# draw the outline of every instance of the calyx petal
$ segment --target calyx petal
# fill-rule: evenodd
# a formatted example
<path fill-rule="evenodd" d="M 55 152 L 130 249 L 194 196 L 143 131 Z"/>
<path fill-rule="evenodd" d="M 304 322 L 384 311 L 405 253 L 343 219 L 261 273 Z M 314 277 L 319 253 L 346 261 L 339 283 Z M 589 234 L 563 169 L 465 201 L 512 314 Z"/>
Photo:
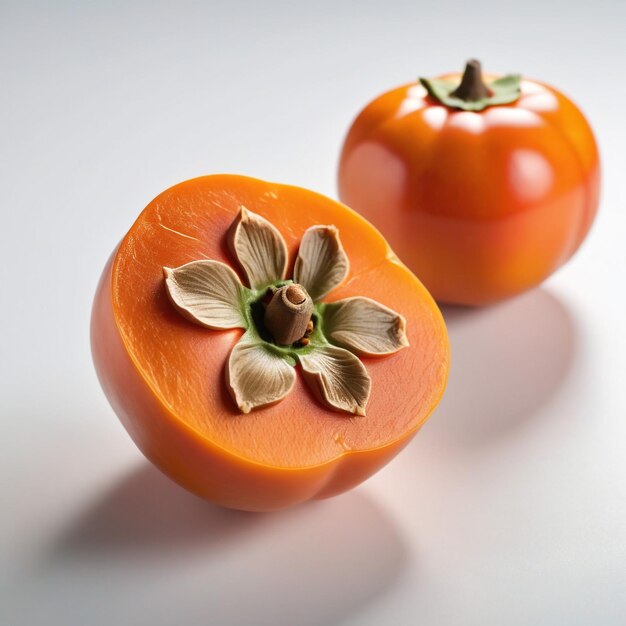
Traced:
<path fill-rule="evenodd" d="M 333 226 L 313 226 L 305 231 L 300 246 L 294 269 L 294 281 L 304 286 L 314 301 L 321 299 L 346 278 L 349 270 L 349 262 L 346 254 L 341 244 L 337 228 Z"/>
<path fill-rule="evenodd" d="M 346 348 L 358 354 L 373 356 L 379 356 L 392 354 L 409 345 L 406 335 L 406 321 L 403 316 L 383 305 L 371 299 L 364 297 L 353 297 L 327 304 L 324 310 L 324 333 L 330 341 Z"/>
<path fill-rule="evenodd" d="M 242 206 L 238 215 L 230 228 L 228 240 L 230 248 L 246 275 L 249 285 L 252 289 L 259 289 L 271 283 L 284 278 L 287 267 L 287 247 L 281 234 L 269 221 Z"/>
<path fill-rule="evenodd" d="M 371 387 L 371 380 L 365 367 L 357 357 L 347 350 L 331 345 L 318 347 L 308 354 L 299 356 L 305 380 L 310 387 L 326 405 L 335 409 L 363 416 L 370 393 Z"/>
<path fill-rule="evenodd" d="M 180 313 L 190 320 L 212 329 L 247 328 L 247 323 L 242 311 L 245 298 L 245 290 L 234 271 L 223 263 L 212 260 L 202 260 L 188 263 L 175 269 L 163 268 L 168 296 Z"/>
<path fill-rule="evenodd" d="M 513 102 L 521 96 L 521 76 L 517 74 L 510 74 L 494 80 L 488 86 L 489 94 L 476 100 L 464 100 L 453 95 L 458 86 L 456 82 L 445 79 L 435 79 L 419 78 L 420 82 L 430 96 L 442 104 L 450 107 L 467 111 L 481 111 L 490 106 L 506 104 Z"/>
<path fill-rule="evenodd" d="M 284 357 L 278 355 L 248 332 L 243 335 L 231 352 L 226 370 L 228 387 L 235 402 L 243 413 L 248 413 L 254 408 L 274 403 L 283 399 L 292 389 L 296 379 L 295 368 L 286 361 Z"/>

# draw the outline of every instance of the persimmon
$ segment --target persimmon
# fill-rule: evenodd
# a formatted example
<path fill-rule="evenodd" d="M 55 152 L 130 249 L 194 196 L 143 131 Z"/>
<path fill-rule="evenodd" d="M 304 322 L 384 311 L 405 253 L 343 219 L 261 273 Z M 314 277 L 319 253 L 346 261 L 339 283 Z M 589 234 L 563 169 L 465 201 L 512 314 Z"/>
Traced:
<path fill-rule="evenodd" d="M 462 78 L 458 73 L 412 82 L 383 94 L 366 106 L 352 124 L 343 145 L 338 173 L 339 198 L 377 226 L 403 261 L 415 272 L 438 301 L 481 306 L 519 293 L 540 283 L 575 254 L 590 228 L 599 202 L 600 172 L 599 156 L 593 133 L 583 114 L 566 96 L 547 84 L 513 75 L 482 77 L 479 62 L 469 61 Z"/>
<path fill-rule="evenodd" d="M 102 387 L 119 418 L 144 455 L 179 484 L 206 499 L 228 507 L 257 511 L 273 510 L 340 493 L 364 481 L 404 447 L 438 404 L 447 381 L 449 350 L 445 325 L 435 302 L 419 280 L 399 261 L 378 231 L 349 207 L 307 190 L 230 174 L 197 178 L 169 188 L 146 207 L 112 255 L 103 272 L 94 301 L 91 329 L 93 358 Z"/>

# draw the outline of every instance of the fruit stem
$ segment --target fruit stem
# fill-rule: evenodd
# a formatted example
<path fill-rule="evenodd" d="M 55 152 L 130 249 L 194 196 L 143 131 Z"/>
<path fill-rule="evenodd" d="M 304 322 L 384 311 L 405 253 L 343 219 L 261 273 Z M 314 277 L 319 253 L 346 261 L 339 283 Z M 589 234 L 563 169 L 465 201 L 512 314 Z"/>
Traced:
<path fill-rule="evenodd" d="M 490 95 L 488 88 L 483 82 L 481 64 L 478 60 L 472 59 L 467 62 L 465 68 L 460 84 L 454 91 L 450 93 L 450 96 L 455 97 L 467 102 L 477 101 L 486 98 Z"/>
<path fill-rule="evenodd" d="M 285 346 L 299 341 L 305 336 L 313 311 L 313 302 L 309 295 L 301 285 L 292 284 L 275 289 L 270 301 L 266 307 L 264 319 L 265 326 L 277 344 Z"/>

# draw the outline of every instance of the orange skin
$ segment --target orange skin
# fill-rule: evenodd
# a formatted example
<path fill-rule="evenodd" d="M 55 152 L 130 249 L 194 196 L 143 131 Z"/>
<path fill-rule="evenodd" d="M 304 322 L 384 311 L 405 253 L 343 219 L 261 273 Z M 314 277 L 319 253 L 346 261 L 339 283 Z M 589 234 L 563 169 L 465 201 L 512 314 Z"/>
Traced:
<path fill-rule="evenodd" d="M 349 131 L 341 155 L 338 178 L 340 199 L 366 217 L 381 230 L 399 256 L 416 274 L 438 301 L 470 305 L 483 305 L 509 297 L 537 285 L 569 259 L 583 241 L 594 219 L 599 201 L 600 169 L 598 151 L 590 126 L 575 105 L 557 90 L 535 81 L 523 80 L 521 98 L 510 104 L 489 107 L 479 112 L 459 111 L 437 103 L 418 82 L 409 84 L 379 96 L 360 113 Z M 440 77 L 460 81 L 459 73 Z"/>
<path fill-rule="evenodd" d="M 103 388 L 116 413 L 142 452 L 171 478 L 198 495 L 225 506 L 252 511 L 268 511 L 338 494 L 362 482 L 386 463 L 406 445 L 439 402 L 447 380 L 449 351 L 445 322 L 431 296 L 410 271 L 398 261 L 379 232 L 349 208 L 313 192 L 238 176 L 219 175 L 190 180 L 167 190 L 147 206 L 113 254 L 102 275 L 93 306 L 91 333 L 94 362 Z M 212 331 L 189 322 L 176 311 L 166 296 L 162 269 L 205 258 L 216 259 L 238 269 L 226 246 L 226 233 L 241 205 L 269 219 L 283 234 L 293 262 L 301 236 L 313 224 L 335 224 L 351 264 L 349 277 L 324 300 L 331 301 L 355 295 L 369 296 L 405 315 L 410 346 L 389 357 L 363 359 L 373 382 L 366 416 L 358 418 L 326 409 L 310 393 L 298 372 L 296 386 L 282 402 L 244 414 L 239 412 L 229 394 L 224 379 L 227 359 L 242 330 Z"/>

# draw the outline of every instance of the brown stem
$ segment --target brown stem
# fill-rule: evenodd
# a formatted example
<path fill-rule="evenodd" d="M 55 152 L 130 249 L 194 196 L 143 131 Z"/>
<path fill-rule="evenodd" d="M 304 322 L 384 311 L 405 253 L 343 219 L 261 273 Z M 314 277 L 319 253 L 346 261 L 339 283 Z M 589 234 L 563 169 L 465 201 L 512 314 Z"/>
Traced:
<path fill-rule="evenodd" d="M 266 308 L 264 320 L 266 327 L 278 345 L 291 345 L 304 337 L 313 311 L 313 302 L 304 288 L 296 283 L 276 289 Z"/>
<path fill-rule="evenodd" d="M 481 63 L 474 59 L 467 62 L 460 85 L 449 95 L 465 101 L 477 101 L 485 98 L 489 96 L 489 91 L 482 79 Z"/>

